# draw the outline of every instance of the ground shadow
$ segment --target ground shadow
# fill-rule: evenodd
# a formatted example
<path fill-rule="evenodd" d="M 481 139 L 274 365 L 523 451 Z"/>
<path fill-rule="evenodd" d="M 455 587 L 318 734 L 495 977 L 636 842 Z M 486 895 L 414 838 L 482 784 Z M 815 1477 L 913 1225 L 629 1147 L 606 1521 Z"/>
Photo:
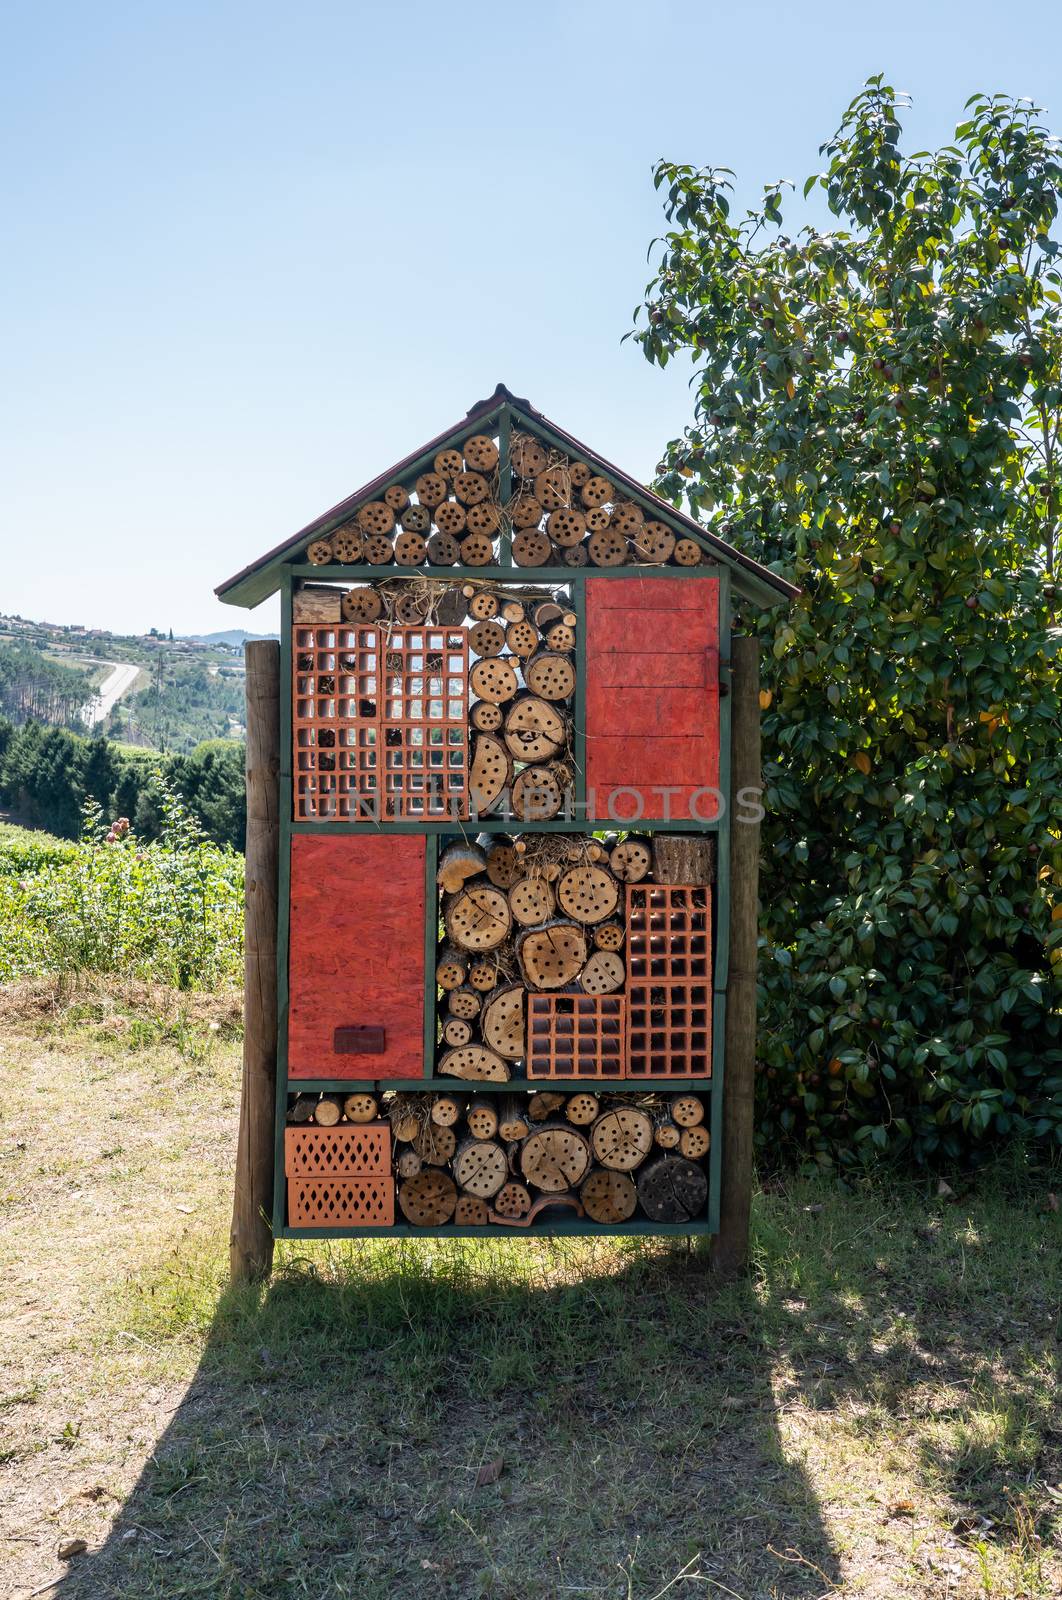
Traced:
<path fill-rule="evenodd" d="M 394 1272 L 320 1279 L 297 1268 L 275 1280 L 256 1306 L 239 1297 L 222 1302 L 197 1377 L 100 1549 L 83 1556 L 52 1592 L 69 1600 L 157 1596 L 348 1596 L 366 1600 L 425 1595 L 454 1600 L 552 1600 L 578 1595 L 650 1600 L 664 1590 L 800 1600 L 833 1592 L 839 1573 L 806 1473 L 785 1459 L 776 1424 L 772 1376 L 775 1359 L 749 1288 L 714 1289 L 703 1252 L 637 1245 L 618 1262 L 610 1247 L 596 1264 L 569 1246 L 550 1251 L 538 1275 L 507 1282 L 503 1263 L 484 1264 L 424 1244 L 394 1254 Z"/>

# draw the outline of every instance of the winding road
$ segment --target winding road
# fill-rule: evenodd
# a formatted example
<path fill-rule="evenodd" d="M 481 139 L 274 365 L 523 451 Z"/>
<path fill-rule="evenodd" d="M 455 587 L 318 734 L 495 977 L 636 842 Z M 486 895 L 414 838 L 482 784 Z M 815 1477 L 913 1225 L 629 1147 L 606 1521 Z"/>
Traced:
<path fill-rule="evenodd" d="M 135 663 L 102 662 L 98 663 L 112 669 L 92 698 L 81 709 L 81 718 L 88 728 L 94 728 L 104 721 L 114 705 L 131 686 L 137 676 L 139 668 Z"/>

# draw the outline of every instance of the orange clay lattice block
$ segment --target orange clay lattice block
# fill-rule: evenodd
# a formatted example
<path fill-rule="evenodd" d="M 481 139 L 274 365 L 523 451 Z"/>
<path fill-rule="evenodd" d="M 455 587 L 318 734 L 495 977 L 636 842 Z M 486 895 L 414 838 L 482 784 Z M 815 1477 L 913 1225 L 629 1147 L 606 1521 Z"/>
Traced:
<path fill-rule="evenodd" d="M 389 1174 L 391 1165 L 391 1131 L 388 1123 L 379 1122 L 362 1124 L 339 1124 L 331 1127 L 297 1126 L 285 1130 L 285 1176 L 366 1177 Z"/>
<path fill-rule="evenodd" d="M 624 996 L 616 994 L 602 995 L 529 993 L 527 999 L 527 1078 L 620 1078 L 625 1077 Z"/>
<path fill-rule="evenodd" d="M 711 1076 L 712 967 L 711 892 L 710 888 L 645 884 L 627 886 L 627 1025 L 628 1077 L 641 1080 Z"/>
<path fill-rule="evenodd" d="M 468 637 L 463 628 L 331 625 L 294 628 L 293 714 L 294 816 L 298 818 L 370 820 L 461 817 L 468 815 L 467 765 Z"/>
<path fill-rule="evenodd" d="M 293 1177 L 288 1179 L 288 1226 L 298 1228 L 342 1228 L 354 1226 L 389 1226 L 394 1224 L 394 1180 L 390 1175 L 339 1178 Z"/>

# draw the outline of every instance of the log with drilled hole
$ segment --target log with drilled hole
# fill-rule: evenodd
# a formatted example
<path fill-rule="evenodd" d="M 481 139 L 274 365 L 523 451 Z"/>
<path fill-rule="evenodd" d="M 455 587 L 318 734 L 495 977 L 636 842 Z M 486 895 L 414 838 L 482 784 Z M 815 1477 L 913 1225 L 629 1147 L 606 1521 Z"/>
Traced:
<path fill-rule="evenodd" d="M 474 1043 L 445 1052 L 438 1064 L 438 1075 L 443 1076 L 453 1076 L 469 1081 L 508 1081 L 511 1071 L 501 1056 L 488 1047 Z"/>
<path fill-rule="evenodd" d="M 494 1198 L 493 1209 L 496 1214 L 507 1220 L 517 1220 L 526 1216 L 531 1208 L 531 1194 L 522 1182 L 510 1180 L 505 1183 Z"/>
<path fill-rule="evenodd" d="M 529 763 L 547 762 L 563 750 L 567 741 L 567 726 L 564 718 L 553 703 L 531 694 L 520 694 L 512 701 L 506 711 L 504 721 L 504 742 L 510 754 L 517 760 Z"/>
<path fill-rule="evenodd" d="M 650 840 L 630 834 L 626 839 L 622 840 L 613 846 L 609 858 L 609 865 L 615 877 L 620 881 L 626 883 L 639 883 L 648 876 L 652 863 L 652 844 Z"/>
<path fill-rule="evenodd" d="M 521 1173 L 529 1185 L 548 1193 L 560 1192 L 578 1187 L 590 1167 L 590 1147 L 586 1139 L 570 1123 L 543 1123 L 526 1137 L 521 1146 L 520 1159 Z"/>
<path fill-rule="evenodd" d="M 682 1128 L 680 1135 L 679 1145 L 680 1153 L 689 1160 L 701 1160 L 708 1153 L 710 1146 L 710 1136 L 708 1128 L 702 1123 L 695 1126 Z"/>
<path fill-rule="evenodd" d="M 534 1122 L 542 1122 L 564 1106 L 566 1095 L 555 1091 L 539 1091 L 531 1095 L 527 1108 L 529 1118 Z"/>
<path fill-rule="evenodd" d="M 479 952 L 494 949 L 506 939 L 512 926 L 511 912 L 505 894 L 488 883 L 478 882 L 465 887 L 447 902 L 443 911 L 449 942 L 460 950 Z"/>
<path fill-rule="evenodd" d="M 671 1114 L 675 1122 L 682 1127 L 691 1127 L 699 1124 L 705 1120 L 705 1108 L 701 1099 L 694 1095 L 685 1095 L 681 1094 L 674 1097 L 671 1103 Z"/>
<path fill-rule="evenodd" d="M 422 1120 L 412 1146 L 425 1165 L 444 1167 L 451 1159 L 456 1147 L 456 1136 L 452 1127 L 436 1124 L 431 1121 L 430 1114 Z"/>
<path fill-rule="evenodd" d="M 457 1190 L 451 1175 L 436 1169 L 425 1170 L 398 1185 L 398 1201 L 401 1212 L 409 1223 L 419 1226 L 444 1226 L 453 1216 L 457 1202 Z"/>
<path fill-rule="evenodd" d="M 496 1103 L 497 1097 L 493 1096 L 473 1100 L 467 1110 L 466 1119 L 469 1130 L 475 1139 L 493 1139 L 498 1132 L 499 1124 L 499 1115 Z"/>
<path fill-rule="evenodd" d="M 453 990 L 465 983 L 468 969 L 468 957 L 464 952 L 456 950 L 452 946 L 446 945 L 439 950 L 436 969 L 436 982 L 443 990 Z"/>
<path fill-rule="evenodd" d="M 486 1045 L 499 1056 L 511 1060 L 519 1059 L 524 1053 L 524 1013 L 525 991 L 521 984 L 510 984 L 498 989 L 486 999 L 481 1016 L 481 1032 Z"/>
<path fill-rule="evenodd" d="M 432 1122 L 439 1126 L 446 1127 L 454 1125 L 460 1116 L 461 1108 L 460 1102 L 450 1095 L 446 1094 L 436 1094 L 431 1097 L 429 1116 Z"/>
<path fill-rule="evenodd" d="M 590 1136 L 594 1157 L 603 1166 L 612 1170 L 631 1171 L 643 1162 L 653 1147 L 653 1124 L 649 1113 L 629 1104 L 619 1104 L 602 1113 L 592 1125 Z"/>
<path fill-rule="evenodd" d="M 366 1123 L 375 1119 L 378 1114 L 378 1102 L 375 1095 L 365 1092 L 355 1092 L 346 1096 L 343 1103 L 343 1111 L 348 1121 L 356 1123 Z"/>
<path fill-rule="evenodd" d="M 487 815 L 496 808 L 510 783 L 513 771 L 512 760 L 503 744 L 491 733 L 479 733 L 474 741 L 472 760 L 469 776 L 469 791 L 473 814 L 478 817 Z"/>
<path fill-rule="evenodd" d="M 554 919 L 539 927 L 522 930 L 516 937 L 516 952 L 521 971 L 528 987 L 537 990 L 553 990 L 575 981 L 586 962 L 588 953 L 586 930 L 576 922 Z"/>
<path fill-rule="evenodd" d="M 612 916 L 619 904 L 619 888 L 616 880 L 608 870 L 600 866 L 588 863 L 572 867 L 560 877 L 557 887 L 557 900 L 559 908 L 565 915 L 582 924 L 596 924 Z"/>
<path fill-rule="evenodd" d="M 584 1091 L 569 1095 L 564 1109 L 567 1120 L 579 1126 L 588 1126 L 595 1120 L 599 1111 L 599 1101 L 597 1095 Z"/>
<path fill-rule="evenodd" d="M 471 1022 L 479 1015 L 482 1003 L 480 995 L 472 986 L 464 986 L 450 990 L 447 997 L 447 1011 L 454 1017 Z"/>
<path fill-rule="evenodd" d="M 529 1132 L 530 1124 L 526 1109 L 526 1101 L 514 1095 L 499 1096 L 497 1133 L 499 1137 L 508 1143 L 521 1140 Z"/>
<path fill-rule="evenodd" d="M 490 1222 L 489 1209 L 486 1201 L 474 1195 L 463 1193 L 458 1196 L 453 1218 L 454 1226 L 484 1226 Z"/>
<path fill-rule="evenodd" d="M 442 1026 L 442 1037 L 445 1044 L 453 1049 L 469 1044 L 473 1037 L 473 1027 L 471 1022 L 455 1016 L 449 1016 Z"/>
<path fill-rule="evenodd" d="M 508 1163 L 506 1154 L 502 1146 L 491 1139 L 470 1138 L 457 1148 L 452 1167 L 452 1174 L 459 1189 L 484 1199 L 492 1198 L 508 1179 Z"/>
<path fill-rule="evenodd" d="M 514 921 L 525 928 L 547 922 L 555 914 L 556 906 L 553 888 L 542 873 L 532 872 L 526 877 L 517 881 L 509 891 L 508 899 Z"/>
<path fill-rule="evenodd" d="M 448 844 L 442 853 L 437 870 L 437 882 L 447 893 L 455 893 L 461 890 L 467 880 L 486 870 L 486 855 L 479 846 L 465 841 Z"/>
<path fill-rule="evenodd" d="M 526 766 L 511 783 L 512 813 L 521 822 L 539 822 L 551 820 L 559 815 L 563 808 L 568 785 L 567 770 L 558 764 Z"/>
<path fill-rule="evenodd" d="M 635 1183 L 626 1172 L 596 1167 L 584 1181 L 580 1190 L 580 1197 L 587 1216 L 597 1223 L 619 1223 L 629 1220 L 636 1208 L 638 1198 Z"/>
<path fill-rule="evenodd" d="M 647 1164 L 639 1171 L 636 1183 L 639 1202 L 647 1217 L 658 1222 L 685 1223 L 701 1215 L 706 1203 L 708 1190 L 707 1177 L 702 1167 L 680 1156 L 666 1154 Z"/>

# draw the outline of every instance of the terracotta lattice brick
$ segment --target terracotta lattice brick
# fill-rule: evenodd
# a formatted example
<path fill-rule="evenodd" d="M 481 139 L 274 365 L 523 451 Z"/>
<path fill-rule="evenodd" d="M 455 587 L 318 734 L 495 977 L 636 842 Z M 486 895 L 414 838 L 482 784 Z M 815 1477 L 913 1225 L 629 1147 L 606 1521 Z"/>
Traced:
<path fill-rule="evenodd" d="M 294 630 L 293 715 L 294 817 L 369 820 L 464 817 L 468 814 L 467 753 L 468 643 L 465 629 L 430 626 L 297 626 Z"/>
<path fill-rule="evenodd" d="M 288 1179 L 288 1225 L 292 1227 L 343 1228 L 353 1226 L 391 1226 L 394 1221 L 394 1180 L 390 1175 L 340 1178 L 292 1177 Z"/>
<path fill-rule="evenodd" d="M 285 1172 L 287 1176 L 367 1177 L 390 1173 L 391 1133 L 387 1122 L 358 1124 L 339 1124 L 330 1127 L 302 1126 L 285 1129 Z"/>
<path fill-rule="evenodd" d="M 529 993 L 527 999 L 527 1078 L 620 1078 L 625 1076 L 625 1042 L 624 1023 L 626 1004 L 624 995 Z"/>
<path fill-rule="evenodd" d="M 627 886 L 627 1024 L 628 1076 L 636 1080 L 710 1076 L 711 1072 L 712 970 L 711 892 L 708 888 L 642 884 Z"/>

